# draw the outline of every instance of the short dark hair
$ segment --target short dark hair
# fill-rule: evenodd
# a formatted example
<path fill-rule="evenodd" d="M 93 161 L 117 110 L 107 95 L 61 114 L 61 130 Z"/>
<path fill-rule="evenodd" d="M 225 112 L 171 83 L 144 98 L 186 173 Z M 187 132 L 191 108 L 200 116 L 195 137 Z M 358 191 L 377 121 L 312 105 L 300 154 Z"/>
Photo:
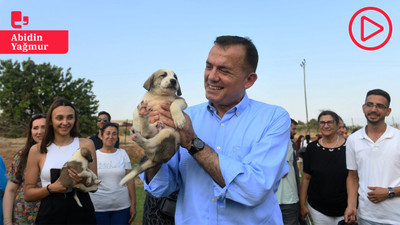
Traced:
<path fill-rule="evenodd" d="M 369 91 L 368 90 L 365 101 L 367 100 L 368 96 L 373 95 L 379 95 L 385 97 L 387 101 L 388 105 L 389 108 L 391 99 L 389 94 L 385 91 L 381 89 L 374 89 Z"/>
<path fill-rule="evenodd" d="M 218 45 L 222 47 L 229 47 L 233 45 L 242 45 L 245 47 L 246 51 L 245 56 L 245 60 L 247 63 L 248 69 L 252 71 L 249 72 L 256 72 L 258 61 L 258 52 L 255 46 L 251 40 L 251 39 L 247 37 L 231 36 L 228 35 L 224 36 L 220 36 L 215 39 L 214 44 Z"/>
<path fill-rule="evenodd" d="M 98 113 L 98 117 L 101 115 L 107 115 L 108 116 L 108 120 L 111 121 L 111 117 L 109 113 L 105 111 L 102 111 Z"/>
<path fill-rule="evenodd" d="M 332 116 L 332 117 L 336 123 L 337 124 L 339 124 L 339 118 L 338 114 L 337 114 L 334 112 L 330 110 L 325 110 L 321 112 L 318 117 L 318 122 L 319 122 L 321 117 L 324 116 L 328 115 Z"/>
<path fill-rule="evenodd" d="M 297 126 L 298 124 L 295 120 L 291 119 L 291 124 L 293 124 Z"/>
<path fill-rule="evenodd" d="M 117 135 L 119 132 L 119 125 L 116 123 L 111 123 L 109 122 L 105 124 L 104 125 L 101 129 L 100 131 L 102 136 L 103 135 L 106 128 L 109 127 L 115 127 L 117 130 Z"/>

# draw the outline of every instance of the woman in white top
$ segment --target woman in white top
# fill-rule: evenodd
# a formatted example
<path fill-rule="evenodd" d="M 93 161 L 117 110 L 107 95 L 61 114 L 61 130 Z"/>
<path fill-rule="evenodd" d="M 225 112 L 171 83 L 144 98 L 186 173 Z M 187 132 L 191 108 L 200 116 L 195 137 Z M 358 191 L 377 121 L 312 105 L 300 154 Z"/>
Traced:
<path fill-rule="evenodd" d="M 118 138 L 118 125 L 114 123 L 106 123 L 101 130 L 100 133 L 103 144 L 102 148 L 96 151 L 98 163 L 98 178 L 101 182 L 98 187 L 97 192 L 90 194 L 92 200 L 95 208 L 95 212 L 97 220 L 97 224 L 130 224 L 134 219 L 136 215 L 136 197 L 134 180 L 129 181 L 126 185 L 122 186 L 119 185 L 120 180 L 132 169 L 129 157 L 124 149 L 114 148 Z"/>
<path fill-rule="evenodd" d="M 79 207 L 75 201 L 72 192 L 62 185 L 58 178 L 60 169 L 71 157 L 76 150 L 81 147 L 86 147 L 91 151 L 93 158 L 93 162 L 89 164 L 89 168 L 97 175 L 97 164 L 96 155 L 93 142 L 85 138 L 79 138 L 78 123 L 77 114 L 75 108 L 70 101 L 62 98 L 57 98 L 52 104 L 47 112 L 45 132 L 42 142 L 32 146 L 28 158 L 26 170 L 25 189 L 24 197 L 26 201 L 41 201 L 38 215 L 36 219 L 36 224 L 96 224 L 96 218 L 94 214 L 94 208 L 88 193 L 77 192 L 83 207 Z M 76 170 L 69 169 L 69 176 L 82 184 L 85 180 L 77 176 Z M 43 187 L 37 187 L 36 182 L 39 173 Z"/>

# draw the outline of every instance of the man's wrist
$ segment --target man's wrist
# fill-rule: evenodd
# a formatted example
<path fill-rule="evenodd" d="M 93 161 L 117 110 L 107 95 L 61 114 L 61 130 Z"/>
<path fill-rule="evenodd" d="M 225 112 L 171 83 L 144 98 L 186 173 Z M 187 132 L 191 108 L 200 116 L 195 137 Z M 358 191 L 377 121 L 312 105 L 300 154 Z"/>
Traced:
<path fill-rule="evenodd" d="M 193 155 L 192 156 L 201 151 L 205 148 L 205 143 L 200 139 L 196 137 L 197 138 L 192 139 L 191 145 L 189 149 L 188 150 L 189 154 Z"/>
<path fill-rule="evenodd" d="M 396 195 L 393 188 L 392 187 L 388 187 L 388 198 L 390 199 L 395 197 Z"/>

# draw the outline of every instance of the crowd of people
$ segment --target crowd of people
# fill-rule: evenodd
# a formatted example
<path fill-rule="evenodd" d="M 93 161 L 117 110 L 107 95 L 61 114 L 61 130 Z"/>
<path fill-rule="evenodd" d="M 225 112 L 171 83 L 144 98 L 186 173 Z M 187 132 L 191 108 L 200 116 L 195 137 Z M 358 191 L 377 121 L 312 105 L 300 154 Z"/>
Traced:
<path fill-rule="evenodd" d="M 320 136 L 313 141 L 309 134 L 299 136 L 295 143 L 297 124 L 282 107 L 268 104 L 251 99 L 246 92 L 257 80 L 258 51 L 250 39 L 236 36 L 221 36 L 216 38 L 207 58 L 204 79 L 206 102 L 185 109 L 186 124 L 179 130 L 181 148 L 168 162 L 139 174 L 147 194 L 143 223 L 149 224 L 303 224 L 312 220 L 315 225 L 358 224 L 400 224 L 400 131 L 385 123 L 385 118 L 391 113 L 389 93 L 375 88 L 367 93 L 362 108 L 368 124 L 348 137 L 346 126 L 338 114 L 329 110 L 322 111 L 318 117 Z M 70 101 L 60 98 L 53 102 L 46 114 L 33 115 L 29 125 L 29 133 L 24 148 L 17 153 L 7 173 L 8 182 L 4 192 L 3 206 L 4 224 L 130 224 L 136 216 L 135 183 L 131 181 L 124 186 L 119 186 L 120 179 L 132 169 L 128 153 L 119 147 L 118 136 L 119 126 L 111 121 L 111 116 L 103 111 L 98 114 L 97 123 L 99 132 L 90 138 L 80 138 L 77 111 Z M 96 193 L 77 192 L 83 206 L 79 207 L 75 202 L 73 189 L 62 186 L 59 176 L 60 169 L 76 150 L 84 147 L 90 150 L 93 160 L 88 166 L 101 180 Z M 161 117 L 164 125 L 174 127 L 169 105 L 165 102 L 159 110 L 151 114 L 152 119 Z M 68 175 L 77 182 L 86 184 L 87 180 L 79 177 L 77 170 L 69 168 Z M 168 221 L 161 217 L 161 212 L 168 216 Z"/>

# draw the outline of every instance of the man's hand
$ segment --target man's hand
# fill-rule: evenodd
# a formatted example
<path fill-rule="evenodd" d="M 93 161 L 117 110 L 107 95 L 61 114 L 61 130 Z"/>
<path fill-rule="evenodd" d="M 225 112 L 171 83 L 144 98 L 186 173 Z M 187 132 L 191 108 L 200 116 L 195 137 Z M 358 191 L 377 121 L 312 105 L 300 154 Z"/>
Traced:
<path fill-rule="evenodd" d="M 376 187 L 367 186 L 369 187 L 367 188 L 373 191 L 366 193 L 368 194 L 368 198 L 371 202 L 375 203 L 375 204 L 385 200 L 388 198 L 388 188 Z"/>
<path fill-rule="evenodd" d="M 163 117 L 161 122 L 168 126 L 178 130 L 180 134 L 181 140 L 181 146 L 187 149 L 190 149 L 191 145 L 193 139 L 197 137 L 193 130 L 192 123 L 189 117 L 185 112 L 184 114 L 186 121 L 184 126 L 182 129 L 178 129 L 175 127 L 170 110 L 170 103 L 166 104 L 162 104 L 160 109 L 159 112 Z"/>
<path fill-rule="evenodd" d="M 357 223 L 356 217 L 357 213 L 357 209 L 355 208 L 347 207 L 344 214 L 344 219 L 347 224 L 356 223 Z"/>

